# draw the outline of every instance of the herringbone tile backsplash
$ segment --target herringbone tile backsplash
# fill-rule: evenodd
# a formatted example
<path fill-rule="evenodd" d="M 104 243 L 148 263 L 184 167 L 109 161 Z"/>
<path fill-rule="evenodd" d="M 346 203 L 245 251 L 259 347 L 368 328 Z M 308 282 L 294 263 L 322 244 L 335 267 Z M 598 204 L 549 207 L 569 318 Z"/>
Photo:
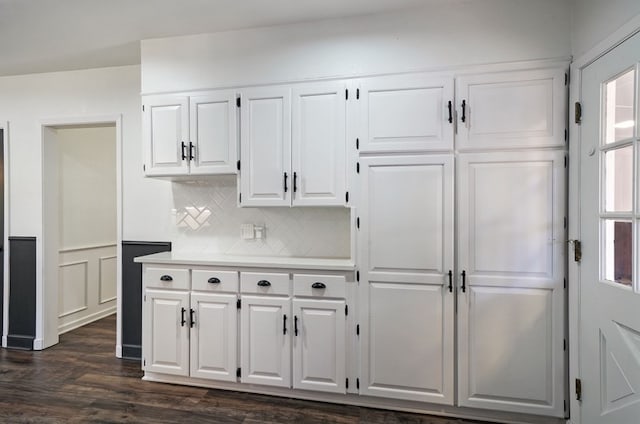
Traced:
<path fill-rule="evenodd" d="M 262 208 L 237 208 L 236 176 L 219 176 L 206 181 L 188 182 L 173 182 L 172 187 L 174 208 L 172 212 L 175 224 L 172 237 L 174 251 L 223 253 L 237 255 L 293 256 L 346 258 L 350 257 L 350 209 L 341 207 L 293 208 L 282 207 Z M 241 238 L 240 227 L 244 222 L 265 226 L 266 238 L 262 240 L 245 240 Z"/>

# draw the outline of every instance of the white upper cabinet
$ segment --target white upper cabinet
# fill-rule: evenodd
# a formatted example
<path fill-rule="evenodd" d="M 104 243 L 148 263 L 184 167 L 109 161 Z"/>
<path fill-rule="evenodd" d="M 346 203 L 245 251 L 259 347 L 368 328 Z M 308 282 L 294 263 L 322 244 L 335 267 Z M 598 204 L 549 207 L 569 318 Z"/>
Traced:
<path fill-rule="evenodd" d="M 290 169 L 291 153 L 291 109 L 290 105 L 291 99 L 290 87 L 269 87 L 242 90 L 241 99 L 241 194 L 240 205 L 245 206 L 289 206 L 291 202 L 292 178 Z"/>
<path fill-rule="evenodd" d="M 360 150 L 365 152 L 449 151 L 453 149 L 454 87 L 453 77 L 435 77 L 424 74 L 417 75 L 378 77 L 361 80 L 359 92 L 360 122 Z"/>
<path fill-rule="evenodd" d="M 191 174 L 212 174 L 221 173 L 232 174 L 236 172 L 237 152 L 237 112 L 235 91 L 227 90 L 190 98 L 190 119 L 191 165 Z"/>
<path fill-rule="evenodd" d="M 539 147 L 562 147 L 565 142 L 567 95 L 564 70 L 559 69 L 545 70 L 519 71 L 462 76 L 457 79 L 456 91 L 458 114 L 457 148 L 462 150 Z"/>
<path fill-rule="evenodd" d="M 317 83 L 297 86 L 293 89 L 292 106 L 292 162 L 293 184 L 293 206 L 318 205 L 341 205 L 345 204 L 346 178 L 346 85 L 342 83 Z"/>
<path fill-rule="evenodd" d="M 151 96 L 144 99 L 143 108 L 143 133 L 146 161 L 145 169 L 146 175 L 153 176 L 187 174 L 189 169 L 188 154 L 189 133 L 188 106 L 188 98 L 183 96 Z"/>
<path fill-rule="evenodd" d="M 145 151 L 145 175 L 150 176 L 171 176 L 231 174 L 236 172 L 237 149 L 237 125 L 236 96 L 234 91 L 225 90 L 192 97 L 173 95 L 148 96 L 143 98 L 143 143 Z"/>

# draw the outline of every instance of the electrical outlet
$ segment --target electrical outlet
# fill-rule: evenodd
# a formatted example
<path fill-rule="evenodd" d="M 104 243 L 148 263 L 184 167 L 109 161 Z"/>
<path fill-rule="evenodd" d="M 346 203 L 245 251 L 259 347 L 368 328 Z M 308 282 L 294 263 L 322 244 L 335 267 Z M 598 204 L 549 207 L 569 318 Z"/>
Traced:
<path fill-rule="evenodd" d="M 255 238 L 254 231 L 254 225 L 252 224 L 241 224 L 241 238 L 245 240 L 251 240 Z"/>
<path fill-rule="evenodd" d="M 266 228 L 263 224 L 263 226 L 254 226 L 255 236 L 256 239 L 261 240 L 266 238 Z"/>

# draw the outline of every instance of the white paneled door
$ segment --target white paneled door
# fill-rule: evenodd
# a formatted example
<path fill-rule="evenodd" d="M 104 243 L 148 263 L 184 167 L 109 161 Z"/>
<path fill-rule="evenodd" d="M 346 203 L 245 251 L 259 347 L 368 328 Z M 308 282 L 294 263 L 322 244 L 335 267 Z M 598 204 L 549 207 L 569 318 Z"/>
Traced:
<path fill-rule="evenodd" d="M 581 129 L 579 186 L 580 232 L 582 247 L 579 276 L 580 301 L 579 308 L 579 375 L 582 391 L 581 413 L 582 423 L 630 424 L 640 422 L 640 285 L 638 281 L 638 227 L 640 215 L 638 148 L 640 142 L 638 130 L 638 64 L 640 60 L 640 35 L 635 35 L 584 69 L 582 75 L 583 116 Z"/>
<path fill-rule="evenodd" d="M 564 417 L 565 383 L 564 328 L 565 324 L 564 253 L 565 172 L 563 151 L 526 151 L 515 153 L 494 153 L 460 154 L 458 164 L 458 245 L 457 281 L 458 285 L 458 393 L 461 406 Z"/>
<path fill-rule="evenodd" d="M 361 264 L 360 307 L 361 339 L 361 377 L 360 392 L 367 395 L 444 404 L 454 404 L 454 343 L 453 232 L 453 155 L 407 156 L 369 157 L 361 158 L 361 200 L 359 240 L 359 260 Z"/>

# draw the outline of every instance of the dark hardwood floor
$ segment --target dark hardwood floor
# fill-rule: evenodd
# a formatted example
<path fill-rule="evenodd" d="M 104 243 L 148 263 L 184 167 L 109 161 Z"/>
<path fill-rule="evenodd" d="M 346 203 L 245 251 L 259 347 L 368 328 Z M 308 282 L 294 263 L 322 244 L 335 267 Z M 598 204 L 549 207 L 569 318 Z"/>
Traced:
<path fill-rule="evenodd" d="M 114 358 L 116 316 L 112 316 L 61 336 L 59 344 L 46 350 L 34 352 L 0 349 L 0 422 L 5 423 L 242 423 L 381 423 L 468 424 L 472 422 L 365 408 L 304 401 L 241 393 L 156 383 L 145 382 L 140 379 L 142 375 L 139 362 Z"/>

